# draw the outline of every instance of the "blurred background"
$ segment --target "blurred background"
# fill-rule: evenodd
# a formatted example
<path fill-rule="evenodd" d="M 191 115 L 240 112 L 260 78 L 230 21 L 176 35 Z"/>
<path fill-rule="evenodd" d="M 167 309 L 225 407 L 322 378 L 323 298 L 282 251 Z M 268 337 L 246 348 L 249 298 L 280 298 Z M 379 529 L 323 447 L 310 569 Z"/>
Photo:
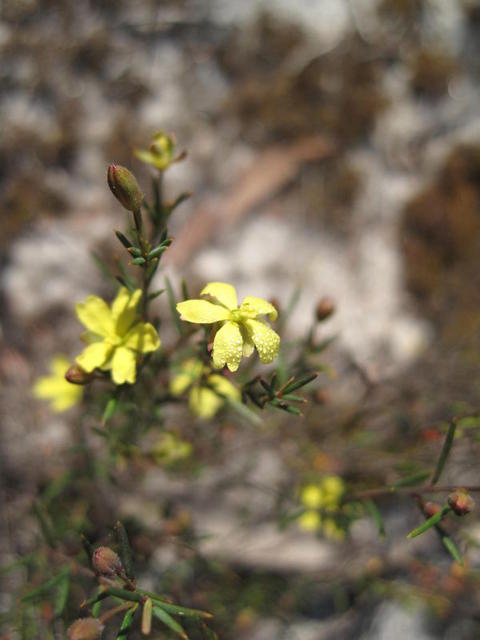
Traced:
<path fill-rule="evenodd" d="M 412 464 L 436 459 L 441 442 L 438 422 L 479 408 L 480 318 L 480 3 L 476 0 L 226 0 L 102 1 L 4 0 L 0 5 L 0 50 L 1 344 L 0 361 L 2 416 L 0 447 L 2 522 L 0 563 L 30 551 L 38 535 L 30 510 L 32 498 L 60 471 L 71 440 L 72 414 L 56 416 L 30 397 L 31 382 L 45 371 L 52 353 L 78 353 L 78 325 L 72 306 L 90 293 L 112 295 L 92 254 L 107 256 L 113 265 L 118 250 L 112 230 L 127 223 L 106 186 L 106 166 L 113 161 L 129 167 L 148 191 L 150 171 L 132 155 L 160 129 L 173 132 L 188 158 L 168 170 L 167 195 L 188 189 L 193 194 L 172 220 L 175 242 L 165 259 L 166 271 L 177 286 L 184 275 L 194 292 L 213 279 L 232 282 L 240 294 L 274 298 L 282 311 L 295 294 L 298 299 L 289 324 L 290 336 L 302 335 L 309 328 L 318 299 L 329 295 L 337 311 L 320 330 L 334 341 L 324 358 L 330 369 L 302 420 L 275 416 L 259 429 L 236 423 L 233 417 L 195 426 L 203 466 L 201 473 L 170 474 L 163 468 L 150 469 L 135 486 L 125 480 L 111 502 L 113 516 L 147 523 L 135 543 L 147 582 L 165 575 L 170 589 L 189 591 L 197 604 L 215 612 L 220 638 L 320 640 L 343 638 L 473 639 L 479 632 L 480 527 L 470 520 L 460 538 L 468 569 L 458 570 L 432 534 L 407 543 L 405 536 L 420 518 L 410 500 L 380 501 L 388 536 L 381 540 L 372 521 L 360 518 L 345 541 L 336 542 L 290 527 L 282 532 L 276 522 L 279 488 L 302 483 L 309 474 L 331 473 L 379 487 L 394 480 Z M 444 482 L 479 485 L 477 436 L 474 430 L 456 446 Z M 185 520 L 199 534 L 194 560 L 182 535 Z M 0 599 L 0 608 L 10 608 L 16 582 L 8 579 Z M 95 532 L 109 525 L 108 514 L 97 514 Z"/>

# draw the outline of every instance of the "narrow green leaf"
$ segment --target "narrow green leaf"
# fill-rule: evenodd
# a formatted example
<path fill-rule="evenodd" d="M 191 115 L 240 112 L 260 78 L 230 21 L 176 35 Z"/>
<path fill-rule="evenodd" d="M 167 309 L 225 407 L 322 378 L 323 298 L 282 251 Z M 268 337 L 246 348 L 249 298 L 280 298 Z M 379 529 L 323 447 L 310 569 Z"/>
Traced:
<path fill-rule="evenodd" d="M 55 601 L 54 608 L 54 613 L 55 617 L 61 616 L 64 610 L 67 603 L 70 587 L 70 574 L 66 573 L 62 578 L 59 583 L 57 588 Z"/>
<path fill-rule="evenodd" d="M 412 531 L 407 535 L 407 539 L 411 539 L 418 536 L 422 534 L 440 522 L 451 510 L 450 505 L 445 505 L 442 509 L 435 514 L 429 518 L 421 525 Z"/>
<path fill-rule="evenodd" d="M 290 402 L 294 402 L 305 403 L 307 402 L 305 398 L 303 397 L 291 394 L 282 394 L 281 398 L 285 401 Z"/>
<path fill-rule="evenodd" d="M 0 576 L 5 575 L 13 571 L 19 567 L 30 564 L 35 557 L 36 553 L 31 553 L 7 565 L 0 567 Z"/>
<path fill-rule="evenodd" d="M 431 474 L 431 470 L 423 470 L 410 475 L 402 479 L 391 485 L 390 490 L 394 491 L 398 488 L 404 487 L 415 486 L 427 479 Z"/>
<path fill-rule="evenodd" d="M 168 277 L 165 277 L 166 288 L 170 309 L 174 323 L 179 335 L 183 335 L 184 331 L 182 323 L 179 314 L 176 309 L 176 304 L 175 295 L 170 281 Z"/>
<path fill-rule="evenodd" d="M 148 253 L 147 258 L 148 260 L 152 260 L 154 258 L 161 256 L 163 252 L 167 250 L 168 246 L 163 245 L 159 245 L 153 249 Z"/>
<path fill-rule="evenodd" d="M 102 418 L 102 424 L 104 427 L 106 423 L 111 419 L 115 412 L 117 407 L 117 399 L 115 398 L 111 398 L 107 403 Z"/>
<path fill-rule="evenodd" d="M 69 567 L 64 567 L 58 574 L 47 581 L 38 587 L 34 589 L 28 593 L 22 598 L 22 602 L 27 602 L 33 600 L 39 596 L 42 596 L 50 591 L 60 583 L 64 579 L 66 575 L 69 575 L 70 569 Z"/>
<path fill-rule="evenodd" d="M 185 632 L 181 625 L 176 621 L 163 609 L 156 605 L 153 608 L 153 615 L 161 622 L 171 630 L 185 640 L 188 640 L 188 637 Z"/>
<path fill-rule="evenodd" d="M 121 260 L 117 260 L 117 265 L 121 275 L 121 279 L 125 287 L 132 293 L 137 287 L 135 283 L 130 276 L 125 266 Z"/>
<path fill-rule="evenodd" d="M 431 480 L 431 484 L 435 484 L 439 479 L 444 467 L 453 444 L 455 433 L 457 426 L 457 419 L 455 418 L 451 420 L 438 462 Z"/>
<path fill-rule="evenodd" d="M 128 251 L 133 257 L 137 258 L 142 256 L 142 251 L 140 248 L 136 247 L 130 247 L 128 250 Z"/>
<path fill-rule="evenodd" d="M 164 290 L 166 289 L 162 289 L 158 290 L 149 294 L 148 295 L 148 300 L 150 301 L 156 298 L 166 291 Z"/>
<path fill-rule="evenodd" d="M 309 372 L 297 377 L 290 383 L 285 386 L 282 390 L 282 394 L 288 394 L 294 391 L 299 388 L 303 387 L 317 378 L 319 374 L 315 371 L 316 372 Z"/>
<path fill-rule="evenodd" d="M 107 595 L 107 597 L 110 596 L 118 598 L 122 600 L 130 601 L 135 602 L 140 602 L 143 600 L 143 596 L 140 593 L 114 587 L 109 587 L 105 592 Z"/>
<path fill-rule="evenodd" d="M 38 501 L 34 501 L 33 506 L 33 510 L 36 517 L 38 521 L 40 528 L 45 540 L 50 547 L 53 548 L 56 546 L 56 536 L 46 511 L 42 504 L 41 505 Z"/>
<path fill-rule="evenodd" d="M 202 618 L 210 618 L 213 616 L 209 612 L 175 605 L 165 601 L 165 599 L 155 593 L 139 589 L 138 592 L 150 598 L 156 602 L 156 606 L 159 606 L 169 613 L 183 617 Z"/>
<path fill-rule="evenodd" d="M 461 566 L 463 566 L 463 559 L 461 553 L 454 542 L 452 538 L 446 535 L 442 535 L 442 541 L 447 550 L 456 562 Z"/>
<path fill-rule="evenodd" d="M 216 633 L 208 627 L 206 625 L 202 625 L 202 631 L 206 640 L 218 640 L 218 637 Z"/>
<path fill-rule="evenodd" d="M 178 195 L 174 201 L 167 205 L 166 209 L 167 211 L 167 215 L 170 215 L 181 203 L 185 201 L 191 197 L 191 193 L 187 192 L 183 192 L 179 196 Z"/>
<path fill-rule="evenodd" d="M 126 574 L 129 579 L 134 580 L 135 576 L 133 564 L 133 555 L 126 530 L 122 522 L 118 520 L 114 528 L 119 546 L 120 556 Z"/>
<path fill-rule="evenodd" d="M 129 239 L 124 235 L 121 231 L 115 230 L 115 234 L 121 243 L 126 249 L 130 249 L 133 246 Z"/>
<path fill-rule="evenodd" d="M 182 278 L 181 283 L 182 297 L 183 301 L 185 301 L 189 299 L 190 297 L 187 284 L 185 278 Z"/>
<path fill-rule="evenodd" d="M 139 605 L 135 605 L 126 612 L 116 637 L 116 640 L 125 640 L 128 636 L 133 624 L 134 615 Z"/>
<path fill-rule="evenodd" d="M 145 264 L 146 263 L 146 259 L 142 257 L 137 257 L 132 260 L 132 264 L 134 265 L 141 266 Z"/>
<path fill-rule="evenodd" d="M 268 401 L 268 404 L 277 408 L 281 410 L 285 411 L 294 415 L 301 415 L 301 411 L 296 407 L 287 404 L 281 401 L 276 398 L 273 399 Z"/>
<path fill-rule="evenodd" d="M 383 539 L 386 537 L 386 533 L 382 517 L 375 504 L 372 500 L 366 500 L 365 505 L 371 516 L 377 526 L 379 537 Z"/>

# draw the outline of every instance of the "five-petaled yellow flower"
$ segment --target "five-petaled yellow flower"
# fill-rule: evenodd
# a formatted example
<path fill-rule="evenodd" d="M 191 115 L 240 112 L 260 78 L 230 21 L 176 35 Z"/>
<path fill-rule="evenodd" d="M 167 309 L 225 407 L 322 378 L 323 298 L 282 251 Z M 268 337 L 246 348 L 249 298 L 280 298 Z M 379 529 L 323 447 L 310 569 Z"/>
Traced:
<path fill-rule="evenodd" d="M 33 387 L 33 393 L 36 398 L 49 400 L 52 408 L 55 412 L 62 412 L 70 408 L 76 404 L 81 400 L 84 389 L 80 386 L 69 382 L 65 379 L 65 375 L 71 364 L 71 363 L 65 356 L 57 355 L 52 360 L 50 364 L 50 370 L 52 375 L 38 378 Z"/>
<path fill-rule="evenodd" d="M 260 298 L 249 296 L 244 299 L 242 303 L 238 308 L 236 290 L 231 284 L 217 282 L 207 284 L 200 295 L 207 295 L 213 298 L 213 303 L 206 300 L 189 300 L 177 304 L 177 309 L 181 315 L 181 319 L 189 322 L 204 324 L 222 323 L 220 329 L 216 332 L 213 344 L 213 364 L 215 368 L 222 368 L 226 365 L 232 373 L 238 369 L 242 355 L 249 357 L 256 346 L 261 362 L 267 364 L 274 360 L 278 353 L 280 342 L 280 336 L 267 324 L 258 317 L 264 315 L 269 315 L 270 320 L 274 321 L 277 317 L 277 311 L 272 304 Z"/>
<path fill-rule="evenodd" d="M 152 352 L 160 348 L 160 341 L 156 331 L 152 324 L 142 322 L 137 312 L 137 307 L 142 294 L 140 289 L 130 292 L 122 286 L 110 308 L 102 298 L 95 296 L 88 296 L 84 302 L 76 305 L 77 318 L 86 326 L 87 332 L 81 337 L 88 345 L 85 349 L 76 359 L 77 364 L 88 373 L 97 368 L 104 370 L 111 370 L 112 379 L 116 384 L 135 383 L 137 360 L 141 354 Z"/>
<path fill-rule="evenodd" d="M 196 359 L 189 359 L 181 364 L 178 375 L 173 378 L 170 384 L 170 392 L 177 397 L 190 388 L 189 399 L 189 405 L 192 412 L 201 418 L 210 419 L 218 412 L 225 402 L 225 397 L 239 402 L 241 397 L 239 390 L 223 375 L 212 373 L 209 367 L 205 367 L 201 361 Z"/>

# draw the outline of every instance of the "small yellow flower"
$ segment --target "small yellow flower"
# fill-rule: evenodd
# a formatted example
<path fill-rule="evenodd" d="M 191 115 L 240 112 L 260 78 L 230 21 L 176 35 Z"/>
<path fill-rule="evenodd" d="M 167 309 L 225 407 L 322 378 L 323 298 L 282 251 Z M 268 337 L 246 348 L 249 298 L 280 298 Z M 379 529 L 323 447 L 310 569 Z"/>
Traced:
<path fill-rule="evenodd" d="M 317 484 L 310 484 L 305 486 L 300 493 L 300 502 L 306 509 L 298 519 L 298 523 L 301 528 L 307 531 L 316 531 L 321 529 L 326 537 L 336 540 L 340 540 L 344 538 L 345 534 L 344 530 L 337 524 L 334 517 L 323 517 L 318 511 L 323 511 L 329 513 L 340 510 L 340 504 L 345 488 L 343 480 L 337 476 L 326 476 Z"/>
<path fill-rule="evenodd" d="M 76 359 L 77 364 L 89 374 L 96 368 L 104 370 L 111 370 L 112 379 L 117 384 L 129 383 L 133 384 L 136 379 L 136 370 L 137 360 L 141 354 L 156 351 L 160 346 L 160 341 L 153 325 L 141 321 L 136 310 L 142 294 L 140 289 L 130 292 L 122 286 L 110 308 L 101 298 L 94 296 L 88 296 L 84 302 L 76 305 L 77 318 L 86 326 L 87 332 L 81 337 L 88 345 L 85 349 Z"/>
<path fill-rule="evenodd" d="M 225 397 L 240 401 L 240 392 L 228 379 L 221 375 L 210 372 L 209 368 L 204 366 L 200 360 L 190 359 L 182 363 L 178 374 L 172 380 L 170 384 L 170 392 L 177 397 L 190 388 L 189 405 L 192 412 L 201 418 L 208 419 L 212 418 L 224 404 Z"/>
<path fill-rule="evenodd" d="M 152 454 L 157 464 L 170 465 L 177 463 L 190 457 L 193 449 L 191 443 L 180 439 L 175 433 L 164 432 L 153 446 Z"/>
<path fill-rule="evenodd" d="M 134 152 L 138 159 L 157 168 L 159 171 L 163 171 L 174 162 L 180 160 L 183 155 L 175 158 L 175 153 L 176 145 L 174 135 L 168 135 L 161 131 L 159 131 L 153 138 L 148 150 L 144 150 L 136 149 Z"/>
<path fill-rule="evenodd" d="M 317 511 L 309 510 L 303 513 L 298 519 L 299 526 L 305 531 L 314 532 L 321 528 L 322 520 L 321 516 Z"/>
<path fill-rule="evenodd" d="M 83 393 L 83 387 L 70 383 L 65 379 L 65 375 L 69 368 L 71 363 L 65 356 L 59 355 L 52 359 L 50 366 L 51 375 L 38 378 L 33 387 L 33 393 L 36 398 L 49 400 L 52 408 L 56 412 L 62 412 L 70 408 L 76 404 L 81 400 Z"/>
<path fill-rule="evenodd" d="M 177 309 L 181 315 L 181 319 L 193 323 L 205 324 L 222 323 L 221 327 L 216 333 L 213 344 L 213 367 L 222 368 L 226 365 L 232 373 L 238 369 L 242 355 L 248 357 L 252 354 L 256 346 L 261 362 L 266 364 L 271 363 L 277 356 L 280 344 L 280 336 L 267 324 L 258 318 L 263 315 L 269 315 L 270 320 L 274 321 L 277 317 L 277 311 L 272 304 L 260 298 L 249 296 L 244 299 L 242 303 L 238 308 L 236 291 L 231 284 L 217 282 L 207 284 L 200 295 L 209 295 L 214 301 L 210 302 L 206 300 L 189 300 L 177 304 Z"/>

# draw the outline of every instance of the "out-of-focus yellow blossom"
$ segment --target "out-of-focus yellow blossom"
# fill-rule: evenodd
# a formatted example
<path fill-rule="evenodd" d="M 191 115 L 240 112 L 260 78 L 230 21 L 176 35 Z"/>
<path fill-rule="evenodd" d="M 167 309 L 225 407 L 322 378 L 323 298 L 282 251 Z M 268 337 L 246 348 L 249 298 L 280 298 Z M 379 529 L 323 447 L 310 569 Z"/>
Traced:
<path fill-rule="evenodd" d="M 306 509 L 298 519 L 298 523 L 301 528 L 307 531 L 316 531 L 321 529 L 326 536 L 332 539 L 338 540 L 343 539 L 345 534 L 343 529 L 338 525 L 334 518 L 327 514 L 339 510 L 341 499 L 345 490 L 345 486 L 342 479 L 337 476 L 326 476 L 317 484 L 310 484 L 305 486 L 300 493 L 300 502 Z"/>
<path fill-rule="evenodd" d="M 191 358 L 181 364 L 179 372 L 172 380 L 170 384 L 170 392 L 177 397 L 190 388 L 189 405 L 192 412 L 201 418 L 208 419 L 212 418 L 225 403 L 225 397 L 240 401 L 240 392 L 228 379 L 221 375 L 213 373 L 199 360 Z"/>
<path fill-rule="evenodd" d="M 51 360 L 50 367 L 51 375 L 38 378 L 33 387 L 33 393 L 36 398 L 49 400 L 52 408 L 55 412 L 62 412 L 70 408 L 82 400 L 83 388 L 66 380 L 65 375 L 69 368 L 71 363 L 64 355 L 57 355 Z"/>
<path fill-rule="evenodd" d="M 148 150 L 144 150 L 136 149 L 134 152 L 137 158 L 142 161 L 153 166 L 159 170 L 163 171 L 174 162 L 180 159 L 180 157 L 174 158 L 176 146 L 174 135 L 166 135 L 163 131 L 159 131 L 154 136 Z"/>
<path fill-rule="evenodd" d="M 189 442 L 182 440 L 174 433 L 163 433 L 154 445 L 153 447 L 152 454 L 155 460 L 158 464 L 171 465 L 186 459 L 192 454 L 192 446 Z"/>
<path fill-rule="evenodd" d="M 177 304 L 177 309 L 181 315 L 181 319 L 193 323 L 206 324 L 221 323 L 221 328 L 216 332 L 213 344 L 213 364 L 215 368 L 222 368 L 226 365 L 232 373 L 238 369 L 242 355 L 248 357 L 253 353 L 254 347 L 258 351 L 261 361 L 266 364 L 271 363 L 277 356 L 280 344 L 280 337 L 274 330 L 258 317 L 266 315 L 273 321 L 277 318 L 277 311 L 272 304 L 260 298 L 249 296 L 244 299 L 242 303 L 238 308 L 236 290 L 231 284 L 216 282 L 207 284 L 200 294 L 210 296 L 214 302 L 199 299 L 182 302 Z"/>
<path fill-rule="evenodd" d="M 136 379 L 136 372 L 137 360 L 141 354 L 152 352 L 160 348 L 160 341 L 153 325 L 141 321 L 137 312 L 137 308 L 142 294 L 140 289 L 130 292 L 122 286 L 110 308 L 102 298 L 95 296 L 88 296 L 84 302 L 76 305 L 77 318 L 86 326 L 87 332 L 81 337 L 88 345 L 82 353 L 76 359 L 77 364 L 89 374 L 96 368 L 111 371 L 113 381 L 117 384 L 129 383 L 133 384 Z"/>

